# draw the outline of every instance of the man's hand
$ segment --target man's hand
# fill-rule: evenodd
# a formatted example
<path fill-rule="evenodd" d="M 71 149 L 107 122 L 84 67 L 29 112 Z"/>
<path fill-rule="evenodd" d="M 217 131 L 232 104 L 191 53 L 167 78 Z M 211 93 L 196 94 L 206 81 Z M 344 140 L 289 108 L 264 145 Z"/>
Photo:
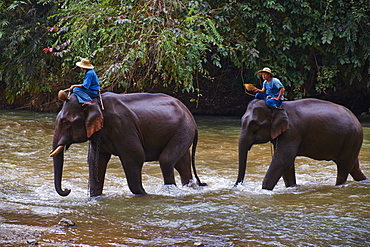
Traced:
<path fill-rule="evenodd" d="M 82 85 L 72 85 L 69 89 L 70 92 L 72 92 L 75 87 L 80 87 L 81 89 Z"/>

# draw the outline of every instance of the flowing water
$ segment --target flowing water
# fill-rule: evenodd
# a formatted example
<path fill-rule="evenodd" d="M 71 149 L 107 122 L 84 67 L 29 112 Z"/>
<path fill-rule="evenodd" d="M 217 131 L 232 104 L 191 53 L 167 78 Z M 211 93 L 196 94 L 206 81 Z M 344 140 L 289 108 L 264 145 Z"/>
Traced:
<path fill-rule="evenodd" d="M 286 189 L 281 179 L 273 192 L 261 189 L 262 180 L 271 160 L 271 144 L 255 145 L 250 152 L 245 184 L 233 189 L 238 170 L 237 153 L 240 119 L 235 117 L 195 117 L 200 131 L 196 159 L 198 174 L 207 187 L 199 188 L 164 186 L 159 165 L 154 162 L 145 164 L 143 172 L 143 184 L 149 196 L 135 196 L 129 191 L 119 159 L 113 158 L 108 165 L 104 195 L 100 197 L 91 199 L 88 195 L 87 143 L 72 145 L 66 154 L 62 186 L 73 190 L 69 196 L 61 197 L 54 191 L 52 159 L 48 157 L 51 146 L 55 115 L 20 111 L 10 111 L 0 110 L 0 246 L 26 246 L 30 244 L 45 246 L 247 246 L 370 246 L 370 181 L 355 182 L 351 177 L 346 185 L 335 187 L 336 167 L 333 162 L 321 162 L 301 157 L 296 159 L 297 187 Z M 370 128 L 364 124 L 364 143 L 360 155 L 361 167 L 366 176 L 370 178 Z M 77 225 L 72 227 L 60 226 L 59 221 L 63 218 L 71 220 Z"/>

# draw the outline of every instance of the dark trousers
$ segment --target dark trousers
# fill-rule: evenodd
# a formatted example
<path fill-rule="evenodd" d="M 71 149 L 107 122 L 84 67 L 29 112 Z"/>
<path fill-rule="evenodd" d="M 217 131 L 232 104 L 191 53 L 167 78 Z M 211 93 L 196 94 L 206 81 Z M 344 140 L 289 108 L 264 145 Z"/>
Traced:
<path fill-rule="evenodd" d="M 278 100 L 272 99 L 267 96 L 270 96 L 264 93 L 257 93 L 255 96 L 256 99 L 264 99 L 266 101 L 266 105 L 271 108 L 276 108 L 280 106 L 281 106 L 282 102 L 282 100 Z"/>

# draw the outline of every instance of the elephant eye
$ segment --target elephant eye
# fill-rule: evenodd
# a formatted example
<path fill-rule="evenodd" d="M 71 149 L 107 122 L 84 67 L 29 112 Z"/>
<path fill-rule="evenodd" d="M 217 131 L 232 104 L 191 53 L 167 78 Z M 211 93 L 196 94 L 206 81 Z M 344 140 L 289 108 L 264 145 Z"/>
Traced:
<path fill-rule="evenodd" d="M 251 120 L 249 124 L 250 129 L 254 132 L 257 130 L 258 130 L 258 126 L 256 121 L 255 120 Z"/>
<path fill-rule="evenodd" d="M 63 119 L 61 123 L 63 127 L 69 128 L 68 127 L 72 124 L 71 123 L 69 120 L 65 119 Z"/>

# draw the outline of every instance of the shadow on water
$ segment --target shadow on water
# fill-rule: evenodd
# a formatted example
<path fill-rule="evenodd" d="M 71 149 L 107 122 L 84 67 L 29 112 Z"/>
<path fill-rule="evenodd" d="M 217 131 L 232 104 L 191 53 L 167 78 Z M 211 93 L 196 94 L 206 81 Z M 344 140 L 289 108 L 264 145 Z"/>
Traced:
<path fill-rule="evenodd" d="M 129 191 L 121 165 L 117 157 L 111 160 L 108 167 L 103 196 L 91 199 L 88 195 L 87 143 L 72 146 L 65 156 L 63 187 L 73 189 L 69 197 L 60 197 L 54 190 L 52 160 L 48 156 L 51 146 L 55 115 L 23 112 L 0 111 L 1 118 L 0 127 L 0 214 L 0 246 L 26 246 L 30 244 L 39 244 L 45 246 L 188 246 L 196 245 L 213 246 L 370 246 L 370 181 L 354 182 L 351 177 L 346 185 L 335 187 L 336 168 L 333 162 L 320 162 L 301 157 L 296 159 L 296 168 L 298 187 L 286 189 L 282 180 L 273 192 L 261 189 L 262 180 L 271 160 L 271 145 L 267 144 L 254 146 L 250 152 L 245 183 L 233 189 L 237 174 L 237 146 L 241 119 L 233 117 L 215 117 L 197 116 L 196 120 L 199 128 L 199 139 L 196 160 L 198 173 L 202 181 L 208 183 L 208 187 L 186 187 L 164 186 L 159 166 L 156 162 L 146 163 L 143 172 L 143 184 L 149 196 L 135 196 Z M 366 176 L 370 177 L 370 127 L 364 127 L 364 143 L 360 155 L 361 167 Z M 70 219 L 77 224 L 73 228 L 57 225 L 62 218 Z"/>

